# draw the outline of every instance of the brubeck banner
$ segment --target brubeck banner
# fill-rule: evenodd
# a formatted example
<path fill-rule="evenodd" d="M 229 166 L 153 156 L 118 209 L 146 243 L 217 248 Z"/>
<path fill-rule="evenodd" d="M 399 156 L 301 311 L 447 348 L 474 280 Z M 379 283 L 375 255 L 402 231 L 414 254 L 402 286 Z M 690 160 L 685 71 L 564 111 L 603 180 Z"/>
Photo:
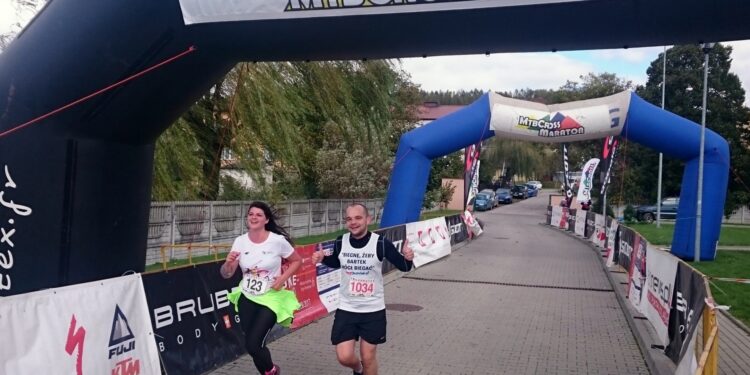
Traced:
<path fill-rule="evenodd" d="M 391 241 L 399 252 L 402 252 L 403 243 L 406 238 L 406 229 L 405 225 L 399 225 L 397 226 L 389 227 L 376 230 L 375 232 L 383 236 L 387 239 Z M 382 272 L 385 274 L 392 271 L 397 268 L 386 259 L 384 259 Z"/>
<path fill-rule="evenodd" d="M 231 278 L 226 280 L 220 276 L 219 269 L 221 262 L 204 264 L 163 272 L 144 275 L 144 284 L 156 339 L 156 344 L 168 374 L 194 374 L 203 373 L 236 358 L 244 353 L 244 335 L 239 325 L 240 319 L 227 297 L 228 293 L 240 284 L 241 276 L 239 271 Z"/>
<path fill-rule="evenodd" d="M 413 264 L 418 267 L 451 254 L 451 247 L 450 234 L 444 217 L 441 217 L 413 223 L 406 223 L 406 237 L 414 253 L 414 257 Z"/>
<path fill-rule="evenodd" d="M 185 24 L 234 21 L 309 18 L 409 13 L 475 9 L 574 2 L 587 0 L 371 0 L 367 1 L 357 0 L 249 0 L 242 1 L 229 0 L 180 0 L 181 7 Z"/>
<path fill-rule="evenodd" d="M 566 206 L 570 207 L 574 193 L 573 193 L 570 176 L 570 170 L 568 158 L 568 148 L 567 143 L 562 143 L 561 146 L 562 150 L 563 166 L 563 186 Z"/>
<path fill-rule="evenodd" d="M 607 217 L 607 226 L 606 237 L 607 237 L 605 249 L 606 251 L 606 266 L 609 267 L 613 266 L 618 258 L 619 250 L 619 222 L 615 220 L 610 217 Z"/>
<path fill-rule="evenodd" d="M 114 374 L 160 374 L 159 358 L 151 326 L 141 275 L 135 274 L 118 278 L 108 279 L 3 298 L 0 304 L 0 336 L 5 342 L 0 351 L 0 374 Z"/>

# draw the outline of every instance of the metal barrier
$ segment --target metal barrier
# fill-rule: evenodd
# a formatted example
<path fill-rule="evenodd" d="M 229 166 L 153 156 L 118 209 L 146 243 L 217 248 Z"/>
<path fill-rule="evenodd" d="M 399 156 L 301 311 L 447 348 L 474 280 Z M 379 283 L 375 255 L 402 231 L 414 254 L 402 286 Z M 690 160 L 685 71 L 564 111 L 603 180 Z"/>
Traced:
<path fill-rule="evenodd" d="M 236 237 L 244 233 L 246 229 L 245 218 L 247 208 L 251 201 L 202 201 L 197 202 L 154 202 L 151 206 L 148 231 L 146 265 L 155 264 L 163 261 L 165 254 L 161 253 L 160 248 L 165 245 L 204 243 L 210 245 L 231 243 Z M 365 204 L 373 217 L 375 223 L 379 223 L 382 213 L 383 199 L 364 199 L 360 200 L 348 199 L 335 200 L 303 200 L 279 202 L 272 205 L 277 215 L 279 224 L 285 228 L 293 238 L 297 238 L 333 232 L 344 228 L 344 212 L 347 205 L 353 202 L 360 202 Z M 165 256 L 171 260 L 181 258 L 182 254 L 172 251 Z"/>
<path fill-rule="evenodd" d="M 177 245 L 162 245 L 159 249 L 161 256 L 162 271 L 165 271 L 176 268 L 207 262 L 220 260 L 219 255 L 220 249 L 226 249 L 224 253 L 228 252 L 232 245 L 218 245 L 196 244 L 179 244 Z M 169 261 L 173 259 L 174 250 L 185 249 L 187 253 L 187 257 L 178 257 L 175 259 L 186 259 L 188 263 L 176 267 L 169 265 Z M 202 255 L 205 261 L 193 262 L 194 256 L 194 251 L 197 249 L 205 249 L 206 254 Z M 167 256 L 167 252 L 169 249 L 170 257 Z M 213 255 L 213 259 L 209 259 L 210 255 Z"/>
<path fill-rule="evenodd" d="M 709 285 L 708 278 L 701 273 L 703 275 L 707 296 L 706 301 L 706 305 L 703 312 L 702 323 L 702 350 L 700 355 L 697 369 L 694 375 L 713 375 L 718 374 L 718 357 L 719 335 L 719 329 L 717 320 L 715 303 Z"/>

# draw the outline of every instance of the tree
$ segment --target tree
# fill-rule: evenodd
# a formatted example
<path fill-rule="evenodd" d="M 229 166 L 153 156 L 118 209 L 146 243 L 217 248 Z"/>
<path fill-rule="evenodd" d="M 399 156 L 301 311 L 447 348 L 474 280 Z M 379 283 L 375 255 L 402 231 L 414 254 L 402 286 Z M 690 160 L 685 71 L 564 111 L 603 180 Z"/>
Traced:
<path fill-rule="evenodd" d="M 718 44 L 710 51 L 706 119 L 706 126 L 725 138 L 729 142 L 731 172 L 725 213 L 729 214 L 739 206 L 750 203 L 747 184 L 750 179 L 750 153 L 748 149 L 750 110 L 744 106 L 745 93 L 737 76 L 730 72 L 732 47 Z M 698 45 L 687 45 L 670 48 L 667 53 L 665 109 L 697 123 L 701 122 L 704 53 Z M 628 162 L 635 175 L 643 176 L 644 184 L 631 188 L 645 190 L 643 196 L 654 203 L 656 195 L 655 172 L 658 168 L 658 152 L 640 147 L 635 147 Z M 649 78 L 645 86 L 638 89 L 638 95 L 655 105 L 661 105 L 662 54 L 650 64 L 647 73 Z M 679 195 L 683 165 L 682 161 L 665 158 L 664 171 L 664 195 Z M 631 195 L 638 195 L 634 190 Z"/>

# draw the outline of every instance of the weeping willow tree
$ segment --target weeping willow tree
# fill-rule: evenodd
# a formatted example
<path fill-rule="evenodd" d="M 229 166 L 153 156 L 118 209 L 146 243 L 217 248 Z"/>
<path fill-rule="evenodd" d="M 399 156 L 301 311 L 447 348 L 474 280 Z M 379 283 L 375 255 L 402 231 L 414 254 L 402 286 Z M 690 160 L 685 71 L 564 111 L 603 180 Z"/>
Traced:
<path fill-rule="evenodd" d="M 482 151 L 482 160 L 481 169 L 484 169 L 484 184 L 488 185 L 493 181 L 487 181 L 496 170 L 505 169 L 503 175 L 508 180 L 513 180 L 515 176 L 540 180 L 547 176 L 551 176 L 557 168 L 559 154 L 546 145 L 524 141 L 497 138 L 493 138 Z"/>
<path fill-rule="evenodd" d="M 273 172 L 274 185 L 261 187 L 283 197 L 320 197 L 320 175 L 330 175 L 335 168 L 344 168 L 353 155 L 363 155 L 379 166 L 388 162 L 388 155 L 393 153 L 400 135 L 415 123 L 413 107 L 417 104 L 416 90 L 403 73 L 395 68 L 390 61 L 365 61 L 322 62 L 240 63 L 196 103 L 157 143 L 153 196 L 155 200 L 192 199 L 214 200 L 218 195 L 223 150 L 230 150 L 236 159 L 238 167 L 262 183 L 264 174 Z M 335 163 L 321 163 L 321 154 L 333 149 L 357 152 L 339 153 Z M 384 189 L 386 182 L 380 177 L 390 170 L 377 167 L 378 183 Z M 334 196 L 341 193 L 327 189 L 324 194 Z M 358 181 L 340 182 L 354 184 Z"/>

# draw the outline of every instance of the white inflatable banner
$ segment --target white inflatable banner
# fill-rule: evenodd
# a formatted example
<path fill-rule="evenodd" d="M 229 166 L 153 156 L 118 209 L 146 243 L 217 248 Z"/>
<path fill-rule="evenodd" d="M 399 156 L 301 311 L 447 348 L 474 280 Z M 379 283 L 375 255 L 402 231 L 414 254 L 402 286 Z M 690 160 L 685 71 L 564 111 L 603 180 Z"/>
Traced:
<path fill-rule="evenodd" d="M 591 191 L 593 187 L 595 172 L 601 159 L 596 158 L 592 158 L 585 164 L 583 169 L 581 173 L 581 178 L 577 195 L 577 201 L 583 203 L 591 201 Z"/>
<path fill-rule="evenodd" d="M 611 135 L 619 135 L 624 124 L 631 94 L 628 90 L 608 97 L 553 105 L 548 105 L 508 98 L 492 93 L 490 94 L 491 116 L 490 124 L 496 135 L 502 138 L 518 139 L 536 142 L 565 142 L 604 138 Z"/>
<path fill-rule="evenodd" d="M 412 223 L 406 223 L 406 236 L 410 246 L 414 252 L 413 264 L 418 267 L 451 254 L 450 234 L 444 217 Z"/>
<path fill-rule="evenodd" d="M 648 256 L 646 264 L 646 273 L 645 296 L 640 305 L 641 311 L 653 325 L 661 342 L 658 344 L 665 345 L 669 344 L 668 331 L 668 325 L 672 296 L 673 298 L 674 285 L 678 264 L 678 259 L 666 251 L 658 249 L 649 244 L 647 250 Z"/>
<path fill-rule="evenodd" d="M 366 1 L 362 0 L 179 0 L 185 24 L 233 21 L 330 17 L 381 14 L 408 13 L 505 7 L 588 1 L 589 0 L 370 0 Z"/>
<path fill-rule="evenodd" d="M 157 348 L 153 334 L 144 290 L 140 275 L 133 275 L 12 296 L 0 299 L 0 336 L 4 342 L 0 354 L 0 374 L 114 374 L 157 374 L 161 373 Z"/>
<path fill-rule="evenodd" d="M 585 232 L 587 212 L 586 210 L 579 209 L 576 211 L 575 222 L 575 226 L 574 230 L 576 235 L 583 237 L 585 236 Z"/>

